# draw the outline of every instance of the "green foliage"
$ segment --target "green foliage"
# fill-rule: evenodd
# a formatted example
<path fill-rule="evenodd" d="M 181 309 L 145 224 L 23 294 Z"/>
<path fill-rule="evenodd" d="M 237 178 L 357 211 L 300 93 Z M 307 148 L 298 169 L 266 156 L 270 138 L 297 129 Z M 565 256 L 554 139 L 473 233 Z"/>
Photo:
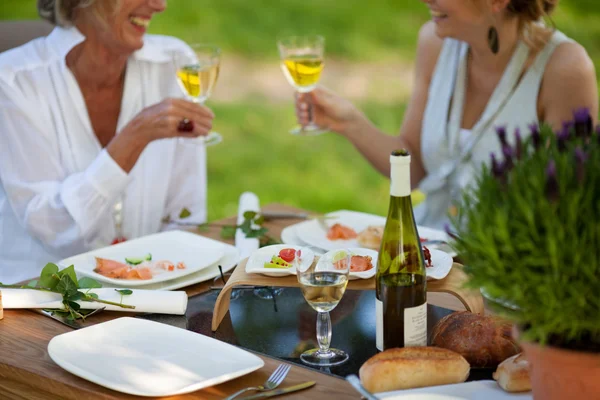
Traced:
<path fill-rule="evenodd" d="M 267 234 L 269 230 L 261 225 L 265 222 L 265 218 L 261 215 L 253 211 L 247 211 L 243 214 L 244 220 L 240 225 L 226 225 L 221 228 L 221 237 L 224 239 L 234 239 L 237 229 L 239 229 L 244 233 L 246 238 L 258 238 L 261 246 L 265 246 L 280 243 L 268 235 Z"/>
<path fill-rule="evenodd" d="M 493 162 L 491 168 L 485 168 L 473 190 L 465 194 L 460 214 L 453 222 L 458 235 L 454 245 L 464 261 L 471 286 L 485 289 L 492 297 L 510 302 L 519 309 L 506 315 L 525 328 L 524 338 L 542 343 L 554 343 L 558 337 L 560 343 L 600 343 L 600 297 L 597 292 L 600 275 L 600 133 L 592 133 L 591 119 L 586 124 L 568 125 L 558 135 L 546 126 L 542 127 L 537 147 L 534 135 L 523 143 L 521 160 L 516 157 L 519 151 L 509 148 L 504 163 Z"/>
<path fill-rule="evenodd" d="M 61 270 L 56 264 L 48 263 L 42 270 L 39 280 L 33 280 L 22 286 L 16 285 L 4 285 L 0 282 L 0 287 L 36 290 L 57 293 L 62 295 L 64 309 L 58 310 L 49 310 L 55 313 L 73 320 L 78 319 L 85 319 L 86 315 L 94 312 L 90 310 L 83 310 L 77 301 L 98 302 L 106 304 L 119 306 L 123 308 L 133 309 L 136 307 L 122 304 L 122 297 L 121 298 L 121 304 L 99 299 L 98 294 L 80 291 L 79 289 L 101 288 L 103 286 L 93 279 L 88 277 L 81 278 L 78 282 L 74 267 L 72 265 Z M 131 294 L 131 290 L 126 289 L 124 290 L 116 290 L 123 296 Z"/>

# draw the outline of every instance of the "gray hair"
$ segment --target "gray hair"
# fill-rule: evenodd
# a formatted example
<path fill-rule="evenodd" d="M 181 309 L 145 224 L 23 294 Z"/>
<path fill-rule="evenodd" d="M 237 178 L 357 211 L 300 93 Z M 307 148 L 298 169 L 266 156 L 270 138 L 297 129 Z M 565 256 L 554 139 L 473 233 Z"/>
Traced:
<path fill-rule="evenodd" d="M 42 19 L 46 20 L 55 25 L 65 27 L 73 24 L 74 15 L 77 8 L 83 8 L 88 7 L 94 4 L 96 0 L 37 0 L 37 5 L 38 13 Z"/>

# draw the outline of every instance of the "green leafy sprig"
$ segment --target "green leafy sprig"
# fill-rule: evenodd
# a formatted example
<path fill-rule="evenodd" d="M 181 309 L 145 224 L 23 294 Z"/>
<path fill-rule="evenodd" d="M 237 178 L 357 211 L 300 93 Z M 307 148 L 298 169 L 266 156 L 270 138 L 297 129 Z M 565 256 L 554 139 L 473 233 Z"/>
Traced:
<path fill-rule="evenodd" d="M 518 132 L 512 145 L 507 142 L 505 129 L 498 129 L 498 135 L 503 147 L 503 160 L 493 158 L 490 167 L 484 167 L 473 189 L 464 194 L 459 214 L 452 222 L 458 236 L 454 244 L 463 261 L 472 287 L 484 289 L 492 297 L 515 306 L 517 310 L 499 309 L 522 327 L 524 339 L 567 348 L 600 351 L 600 297 L 597 292 L 600 275 L 600 156 L 600 127 L 594 131 L 589 112 L 577 110 L 574 121 L 565 123 L 561 131 L 555 132 L 548 126 L 532 126 L 529 138 L 522 140 Z"/>
<path fill-rule="evenodd" d="M 63 314 L 68 318 L 73 320 L 78 319 L 85 319 L 86 314 L 94 310 L 84 310 L 77 301 L 90 302 L 97 302 L 109 305 L 117 306 L 128 309 L 135 309 L 135 306 L 127 305 L 122 303 L 122 297 L 120 303 L 99 299 L 97 294 L 91 293 L 89 289 L 102 288 L 101 284 L 92 278 L 84 277 L 78 280 L 73 265 L 60 270 L 56 264 L 48 263 L 43 269 L 39 279 L 31 281 L 24 285 L 5 285 L 0 282 L 0 287 L 9 288 L 36 290 L 61 294 L 63 299 L 63 303 L 64 309 L 50 311 Z M 118 291 L 123 295 L 131 294 L 131 290 L 127 290 L 127 294 L 125 291 Z M 79 289 L 88 289 L 84 291 Z"/>
<path fill-rule="evenodd" d="M 226 239 L 231 239 L 235 238 L 236 231 L 239 229 L 244 233 L 246 238 L 258 238 L 260 242 L 260 247 L 280 243 L 268 235 L 267 236 L 268 229 L 262 225 L 265 223 L 265 217 L 256 212 L 252 211 L 247 211 L 243 214 L 244 220 L 240 225 L 226 225 L 221 228 L 221 238 Z M 256 225 L 259 228 L 255 228 Z"/>

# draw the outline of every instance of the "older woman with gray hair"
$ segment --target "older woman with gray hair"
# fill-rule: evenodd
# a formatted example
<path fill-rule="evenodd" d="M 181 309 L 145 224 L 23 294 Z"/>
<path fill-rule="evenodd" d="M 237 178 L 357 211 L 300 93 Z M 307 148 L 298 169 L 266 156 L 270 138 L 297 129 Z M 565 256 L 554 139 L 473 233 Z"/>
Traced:
<path fill-rule="evenodd" d="M 123 237 L 132 238 L 160 231 L 165 216 L 175 220 L 183 207 L 190 209 L 195 223 L 206 220 L 206 159 L 204 146 L 185 145 L 175 138 L 204 136 L 211 130 L 214 114 L 206 107 L 181 99 L 172 63 L 173 53 L 189 51 L 189 47 L 176 38 L 145 34 L 153 15 L 165 10 L 167 0 L 38 0 L 39 14 L 57 26 L 48 37 L 40 38 L 0 55 L 0 225 L 0 281 L 6 284 L 37 276 L 45 263 L 107 245 Z M 113 219 L 115 204 L 122 208 L 122 223 Z"/>

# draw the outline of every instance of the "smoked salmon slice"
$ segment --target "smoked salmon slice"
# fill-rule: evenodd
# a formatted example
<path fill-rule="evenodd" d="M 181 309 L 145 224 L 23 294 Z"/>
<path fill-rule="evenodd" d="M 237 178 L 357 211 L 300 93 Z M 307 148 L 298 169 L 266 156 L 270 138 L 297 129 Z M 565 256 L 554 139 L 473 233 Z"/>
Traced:
<path fill-rule="evenodd" d="M 327 238 L 330 240 L 344 240 L 353 239 L 358 236 L 356 232 L 351 228 L 337 223 L 332 226 L 327 233 Z"/>
<path fill-rule="evenodd" d="M 93 271 L 109 278 L 118 279 L 134 279 L 147 280 L 152 279 L 153 275 L 149 268 L 133 268 L 126 264 L 113 260 L 96 257 L 96 267 Z"/>

